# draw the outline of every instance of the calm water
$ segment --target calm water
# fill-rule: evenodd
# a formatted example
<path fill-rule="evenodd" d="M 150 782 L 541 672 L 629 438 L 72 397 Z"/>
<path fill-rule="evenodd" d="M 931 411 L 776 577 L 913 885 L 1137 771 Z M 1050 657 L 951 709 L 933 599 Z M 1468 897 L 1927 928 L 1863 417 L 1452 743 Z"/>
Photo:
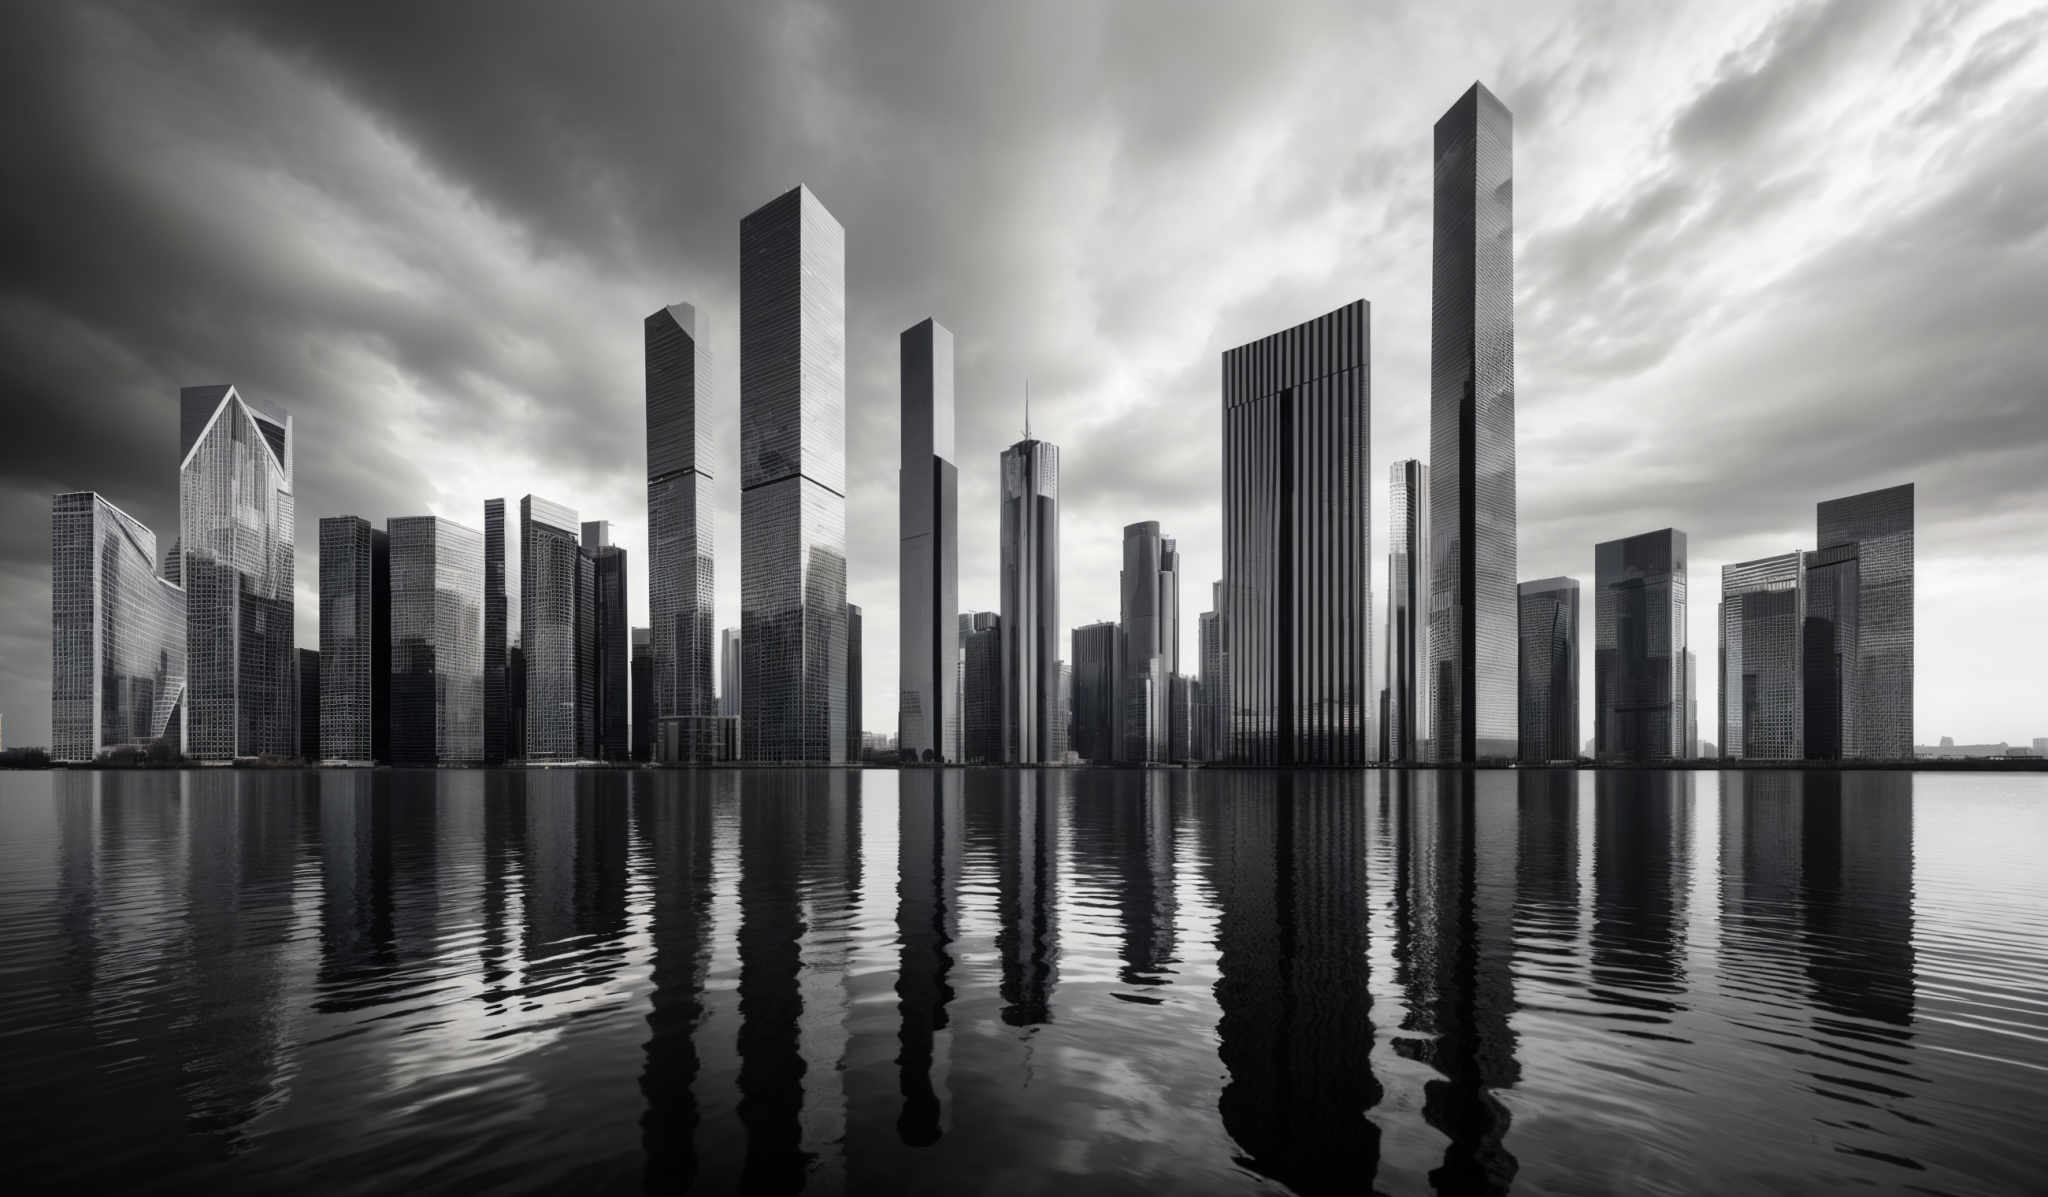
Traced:
<path fill-rule="evenodd" d="M 856 773 L 0 773 L 0 1158 L 39 1186 L 381 1191 L 456 1187 L 856 1191 L 1611 1191 L 2035 1192 L 2048 1160 L 2041 1103 L 2048 1067 L 2048 778 L 1985 775 Z"/>

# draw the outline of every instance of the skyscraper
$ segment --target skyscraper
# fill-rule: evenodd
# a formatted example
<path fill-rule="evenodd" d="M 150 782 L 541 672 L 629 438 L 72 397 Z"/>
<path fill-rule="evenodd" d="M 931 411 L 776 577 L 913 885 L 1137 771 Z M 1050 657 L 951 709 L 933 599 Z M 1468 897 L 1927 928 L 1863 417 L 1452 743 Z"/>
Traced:
<path fill-rule="evenodd" d="M 582 522 L 582 552 L 592 559 L 596 586 L 594 607 L 595 621 L 594 641 L 596 657 L 595 686 L 596 757 L 611 760 L 625 760 L 630 758 L 629 702 L 630 684 L 630 652 L 627 604 L 628 576 L 627 551 L 611 542 L 608 520 Z"/>
<path fill-rule="evenodd" d="M 859 761 L 862 757 L 862 608 L 849 602 L 846 606 L 847 641 L 846 698 L 846 760 Z"/>
<path fill-rule="evenodd" d="M 701 755 L 705 745 L 698 720 L 714 714 L 712 650 L 714 583 L 713 486 L 710 407 L 712 364 L 705 320 L 691 304 L 673 304 L 651 314 L 644 320 L 644 340 L 648 473 L 648 577 L 653 686 L 652 727 L 664 719 L 684 719 L 699 733 L 679 739 Z"/>
<path fill-rule="evenodd" d="M 1106 621 L 1075 628 L 1072 633 L 1072 751 L 1091 764 L 1109 764 L 1118 758 L 1121 732 L 1121 687 L 1119 683 L 1119 629 L 1116 623 Z"/>
<path fill-rule="evenodd" d="M 318 761 L 322 759 L 320 743 L 320 706 L 319 702 L 320 682 L 320 654 L 317 649 L 299 648 L 297 654 L 299 731 L 298 736 L 298 755 L 304 761 Z"/>
<path fill-rule="evenodd" d="M 741 230 L 742 655 L 742 746 L 749 760 L 842 761 L 845 743 L 846 595 L 844 230 L 809 190 L 800 185 L 745 217 Z"/>
<path fill-rule="evenodd" d="M 1370 760 L 1371 709 L 1377 701 L 1372 681 L 1370 484 L 1370 308 L 1364 299 L 1223 354 L 1224 573 L 1234 759 L 1263 764 L 1359 764 Z"/>
<path fill-rule="evenodd" d="M 1223 619 L 1222 582 L 1212 582 L 1212 609 L 1198 615 L 1198 650 L 1200 675 L 1197 686 L 1194 742 L 1191 747 L 1196 759 L 1207 761 L 1228 760 L 1229 749 L 1224 656 L 1222 641 Z"/>
<path fill-rule="evenodd" d="M 1579 738 L 1579 646 L 1580 584 L 1576 578 L 1556 577 L 1519 584 L 1519 759 L 1527 763 L 1577 759 Z"/>
<path fill-rule="evenodd" d="M 955 667 L 957 656 L 957 470 L 953 460 L 955 439 L 953 339 L 950 332 L 931 318 L 900 333 L 901 463 L 899 473 L 899 753 L 911 760 L 933 760 L 943 755 L 949 740 L 946 723 L 957 703 Z"/>
<path fill-rule="evenodd" d="M 1836 760 L 1844 758 L 1846 745 L 1858 742 L 1851 699 L 1857 659 L 1859 578 L 1859 563 L 1855 544 L 1844 544 L 1805 553 L 1806 597 L 1801 639 L 1803 695 L 1804 752 L 1807 759 Z"/>
<path fill-rule="evenodd" d="M 1797 551 L 1722 567 L 1719 618 L 1718 672 L 1720 703 L 1717 738 L 1722 759 L 1798 760 L 1804 757 L 1804 696 L 1802 632 L 1805 623 L 1803 554 Z"/>
<path fill-rule="evenodd" d="M 1822 551 L 1848 545 L 1855 546 L 1857 586 L 1853 673 L 1843 675 L 1844 700 L 1849 709 L 1841 755 L 1847 759 L 1908 760 L 1913 758 L 1915 654 L 1914 589 L 1915 533 L 1914 484 L 1907 484 L 1819 503 L 1816 515 L 1816 548 Z"/>
<path fill-rule="evenodd" d="M 177 742 L 186 690 L 186 594 L 181 586 L 161 575 L 154 532 L 95 492 L 75 492 L 53 496 L 51 509 L 52 709 L 51 760 L 87 763 L 109 748 L 145 747 L 160 739 Z"/>
<path fill-rule="evenodd" d="M 487 499 L 484 506 L 484 631 L 483 654 L 484 682 L 484 761 L 496 764 L 508 759 L 510 710 L 507 684 L 509 619 L 506 567 L 505 504 L 502 498 Z"/>
<path fill-rule="evenodd" d="M 1002 671 L 1004 622 L 997 613 L 981 612 L 960 617 L 965 627 L 960 638 L 965 661 L 961 689 L 964 711 L 962 760 L 972 763 L 1000 763 L 1004 758 L 1003 727 L 1004 679 Z"/>
<path fill-rule="evenodd" d="M 231 384 L 182 389 L 180 490 L 182 559 L 179 574 L 186 591 L 187 659 L 184 752 L 207 762 L 295 754 L 298 728 L 294 615 L 295 512 L 292 420 L 287 414 L 248 403 Z"/>
<path fill-rule="evenodd" d="M 653 661 L 650 629 L 645 627 L 631 628 L 631 756 L 636 763 L 652 760 L 653 698 Z"/>
<path fill-rule="evenodd" d="M 1027 411 L 1025 437 L 1003 451 L 1001 458 L 999 609 L 1002 619 L 1002 759 L 1016 764 L 1056 761 L 1054 726 L 1057 719 L 1057 662 L 1059 658 L 1059 447 L 1030 437 Z"/>
<path fill-rule="evenodd" d="M 1392 463 L 1390 479 L 1388 581 L 1386 645 L 1386 738 L 1388 760 L 1410 762 L 1431 759 L 1428 693 L 1430 600 L 1429 467 L 1423 461 L 1408 459 Z M 1576 645 L 1577 596 L 1573 596 L 1573 638 Z M 1576 725 L 1576 694 L 1573 690 L 1573 721 Z"/>
<path fill-rule="evenodd" d="M 484 674 L 482 655 L 483 632 L 484 540 L 481 532 L 440 517 L 422 516 L 389 519 L 391 631 L 391 753 L 395 764 L 479 763 L 483 757 Z"/>
<path fill-rule="evenodd" d="M 1686 729 L 1687 539 L 1683 532 L 1668 528 L 1596 545 L 1596 755 L 1601 761 L 1662 762 L 1683 758 Z"/>
<path fill-rule="evenodd" d="M 1429 732 L 1436 760 L 1454 762 L 1508 758 L 1517 750 L 1517 531 L 1513 300 L 1512 115 L 1490 92 L 1476 82 L 1435 124 L 1432 272 L 1429 657 Z"/>
<path fill-rule="evenodd" d="M 578 577 L 587 561 L 580 549 L 578 521 L 574 509 L 529 494 L 521 500 L 521 643 L 524 667 L 524 759 L 536 761 L 576 759 L 582 750 L 579 681 L 581 666 L 579 596 L 585 593 Z"/>
<path fill-rule="evenodd" d="M 1121 615 L 1119 632 L 1121 743 L 1117 759 L 1135 764 L 1167 760 L 1170 732 L 1170 688 L 1172 676 L 1178 673 L 1178 553 L 1175 539 L 1162 537 L 1158 521 L 1144 521 L 1124 526 L 1123 567 L 1120 576 Z"/>
<path fill-rule="evenodd" d="M 355 764 L 389 760 L 390 608 L 388 535 L 358 516 L 333 516 L 319 520 L 319 642 L 322 680 L 320 718 L 321 758 Z"/>
<path fill-rule="evenodd" d="M 718 714 L 738 719 L 740 712 L 740 700 L 742 665 L 740 630 L 736 628 L 725 628 L 720 631 L 720 669 Z"/>

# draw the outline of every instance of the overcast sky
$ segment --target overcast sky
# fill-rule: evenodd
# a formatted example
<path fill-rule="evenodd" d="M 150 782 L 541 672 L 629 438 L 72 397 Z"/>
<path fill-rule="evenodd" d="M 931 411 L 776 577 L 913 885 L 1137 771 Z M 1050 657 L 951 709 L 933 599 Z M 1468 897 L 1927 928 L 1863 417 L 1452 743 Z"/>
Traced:
<path fill-rule="evenodd" d="M 1156 518 L 1183 547 L 1185 663 L 1220 560 L 1220 352 L 1362 297 L 1372 302 L 1374 551 L 1383 555 L 1387 465 L 1427 451 L 1431 124 L 1477 78 L 1514 111 L 1521 576 L 1591 576 L 1594 542 L 1674 524 L 1692 540 L 1691 639 L 1703 667 L 1701 737 L 1713 740 L 1715 612 L 1721 564 L 1813 545 L 1815 501 L 1909 480 L 1918 484 L 1918 739 L 2025 741 L 2048 730 L 2048 12 L 2019 3 L 1919 2 L 1442 5 L 914 4 L 101 4 L 16 5 L 0 45 L 0 213 L 0 707 L 9 744 L 48 742 L 50 495 L 97 489 L 170 539 L 176 534 L 177 388 L 224 381 L 296 418 L 300 644 L 317 646 L 317 519 L 437 513 L 480 527 L 484 498 L 540 493 L 612 522 L 633 566 L 633 621 L 646 621 L 641 319 L 663 303 L 694 301 L 711 321 L 719 461 L 737 463 L 738 228 L 742 215 L 802 181 L 847 229 L 850 599 L 866 609 L 865 727 L 895 729 L 897 332 L 929 314 L 957 336 L 962 609 L 995 608 L 997 454 L 1018 436 L 1027 374 L 1035 433 L 1062 446 L 1062 623 L 1114 619 L 1121 525 Z M 719 471 L 718 621 L 738 623 L 738 471 Z M 1592 735 L 1589 617 L 1582 738 Z"/>

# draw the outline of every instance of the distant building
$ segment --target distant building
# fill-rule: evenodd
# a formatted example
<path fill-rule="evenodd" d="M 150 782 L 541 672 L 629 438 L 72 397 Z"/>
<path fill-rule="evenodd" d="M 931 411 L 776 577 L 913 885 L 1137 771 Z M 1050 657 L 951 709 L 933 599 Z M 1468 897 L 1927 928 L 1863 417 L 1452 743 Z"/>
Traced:
<path fill-rule="evenodd" d="M 1475 83 L 1439 118 L 1434 129 L 1429 536 L 1431 540 L 1428 643 L 1429 730 L 1437 761 L 1454 762 L 1508 758 L 1517 751 L 1517 578 L 1516 412 L 1514 374 L 1513 117 L 1488 89 Z M 1670 745 L 1657 759 L 1675 754 L 1681 689 L 1676 689 L 1663 717 Z M 1683 671 L 1674 657 L 1670 678 Z"/>
<path fill-rule="evenodd" d="M 1059 452 L 1057 446 L 1029 437 L 1027 412 L 1026 436 L 1001 455 L 999 595 L 1002 636 L 1003 761 L 1034 763 L 1056 760 L 1054 723 L 1057 717 L 1057 662 L 1059 658 Z"/>
<path fill-rule="evenodd" d="M 739 718 L 741 677 L 742 676 L 740 630 L 736 628 L 725 628 L 720 631 L 720 686 L 718 700 L 718 713 L 723 716 Z"/>
<path fill-rule="evenodd" d="M 658 718 L 702 718 L 714 715 L 712 642 L 714 607 L 713 457 L 710 410 L 713 367 L 706 320 L 691 303 L 676 303 L 649 314 L 643 321 L 643 341 L 648 497 L 647 577 L 653 698 L 648 727 Z"/>
<path fill-rule="evenodd" d="M 1226 659 L 1223 644 L 1223 582 L 1212 582 L 1212 609 L 1198 616 L 1198 664 L 1200 672 L 1196 687 L 1194 726 L 1191 749 L 1195 759 L 1206 761 L 1228 760 L 1230 750 L 1228 693 Z"/>
<path fill-rule="evenodd" d="M 187 647 L 184 753 L 199 760 L 221 762 L 238 758 L 294 756 L 298 737 L 294 603 L 296 533 L 292 420 L 286 413 L 249 403 L 231 384 L 183 388 L 181 392 L 180 542 L 183 553 L 178 572 L 186 595 Z"/>
<path fill-rule="evenodd" d="M 1120 624 L 1121 742 L 1117 760 L 1140 764 L 1168 759 L 1170 678 L 1179 672 L 1178 627 L 1179 556 L 1175 539 L 1162 537 L 1157 521 L 1143 521 L 1125 526 L 1123 540 L 1123 566 L 1120 576 L 1121 616 Z"/>
<path fill-rule="evenodd" d="M 1698 731 L 1698 668 L 1695 652 L 1688 648 L 1685 653 L 1684 662 L 1686 685 L 1686 740 L 1685 759 L 1698 759 L 1700 755 Z"/>
<path fill-rule="evenodd" d="M 506 557 L 505 501 L 501 498 L 487 499 L 484 506 L 484 622 L 483 645 L 484 690 L 484 761 L 493 765 L 508 760 L 512 743 L 508 684 L 509 602 Z"/>
<path fill-rule="evenodd" d="M 900 333 L 899 608 L 899 671 L 898 746 L 909 760 L 934 760 L 946 754 L 949 742 L 947 725 L 957 703 L 958 627 L 957 560 L 958 482 L 954 461 L 955 427 L 953 338 L 948 329 L 928 318 Z"/>
<path fill-rule="evenodd" d="M 630 652 L 627 601 L 629 582 L 626 550 L 612 543 L 608 521 L 587 521 L 582 524 L 582 552 L 592 560 L 596 585 L 594 643 L 596 656 L 594 720 L 597 732 L 596 757 L 611 760 L 627 760 L 630 755 L 629 697 L 631 685 L 629 671 Z"/>
<path fill-rule="evenodd" d="M 1003 761 L 1003 730 L 1002 621 L 996 613 L 982 612 L 962 616 L 963 633 L 960 638 L 965 659 L 962 693 L 964 706 L 963 759 L 970 763 L 994 763 Z"/>
<path fill-rule="evenodd" d="M 583 682 L 596 653 L 583 651 L 587 632 L 594 631 L 594 569 L 581 550 L 575 510 L 529 494 L 521 500 L 521 643 L 525 670 L 524 759 L 533 761 L 574 760 L 589 750 L 584 735 L 584 704 L 595 694 L 594 678 L 585 693 Z M 590 614 L 583 614 L 583 599 L 592 599 Z"/>
<path fill-rule="evenodd" d="M 1805 572 L 1800 551 L 1724 566 L 1721 575 L 1718 679 L 1720 706 L 1717 735 L 1724 759 L 1797 760 L 1804 758 L 1804 691 L 1802 638 L 1805 621 Z"/>
<path fill-rule="evenodd" d="M 389 761 L 390 641 L 389 535 L 358 516 L 333 516 L 319 520 L 319 647 L 321 658 L 320 742 L 322 759 L 359 764 Z"/>
<path fill-rule="evenodd" d="M 508 650 L 507 670 L 508 716 L 508 760 L 525 760 L 525 736 L 527 696 L 526 671 L 523 647 L 515 642 Z"/>
<path fill-rule="evenodd" d="M 751 760 L 837 762 L 845 757 L 846 585 L 845 418 L 845 231 L 809 190 L 800 186 L 762 206 L 742 220 L 740 366 L 743 687 L 740 741 Z"/>
<path fill-rule="evenodd" d="M 1566 576 L 1519 583 L 1519 758 L 1532 763 L 1576 759 L 1578 739 L 1580 583 Z"/>
<path fill-rule="evenodd" d="M 654 707 L 653 692 L 654 669 L 650 628 L 636 627 L 631 630 L 631 752 L 633 761 L 646 762 L 652 759 Z"/>
<path fill-rule="evenodd" d="M 1057 704 L 1054 743 L 1054 760 L 1064 762 L 1070 749 L 1072 712 L 1072 679 L 1071 668 L 1064 659 L 1056 662 L 1058 680 L 1057 687 Z"/>
<path fill-rule="evenodd" d="M 1429 596 L 1430 574 L 1429 511 L 1429 469 L 1425 462 L 1409 459 L 1392 463 L 1389 490 L 1389 531 L 1386 649 L 1386 760 L 1414 762 L 1430 759 L 1429 702 Z M 1576 597 L 1572 604 L 1576 629 Z"/>
<path fill-rule="evenodd" d="M 1669 528 L 1596 545 L 1596 754 L 1601 761 L 1666 762 L 1682 758 L 1686 745 L 1686 676 L 1687 544 L 1684 532 Z"/>
<path fill-rule="evenodd" d="M 847 735 L 845 759 L 849 761 L 861 760 L 862 686 L 862 608 L 849 602 L 846 606 L 847 640 L 846 694 L 845 702 Z"/>
<path fill-rule="evenodd" d="M 106 749 L 147 747 L 159 739 L 177 744 L 186 692 L 186 593 L 173 581 L 161 575 L 155 535 L 150 529 L 93 491 L 54 495 L 51 510 L 52 697 L 51 760 L 88 763 Z"/>
<path fill-rule="evenodd" d="M 1233 715 L 1230 739 L 1234 759 L 1269 765 L 1366 763 L 1373 756 L 1370 730 L 1376 699 L 1372 662 L 1370 459 L 1370 308 L 1362 299 L 1324 315 L 1225 352 L 1222 359 L 1225 628 Z M 1126 678 L 1136 702 L 1146 686 L 1164 683 L 1139 671 Z M 1146 635 L 1125 616 L 1126 637 Z"/>
<path fill-rule="evenodd" d="M 484 536 L 478 531 L 439 517 L 423 516 L 389 519 L 391 607 L 391 751 L 395 764 L 480 763 L 483 758 L 484 677 L 482 668 Z"/>
<path fill-rule="evenodd" d="M 322 760 L 320 742 L 320 653 L 318 649 L 301 648 L 297 650 L 298 662 L 299 755 L 302 760 L 316 761 Z"/>
<path fill-rule="evenodd" d="M 1071 637 L 1073 733 L 1070 749 L 1088 763 L 1104 764 L 1116 761 L 1121 737 L 1119 663 L 1121 653 L 1118 624 L 1106 621 L 1074 628 Z"/>
<path fill-rule="evenodd" d="M 1908 484 L 1822 502 L 1816 512 L 1816 548 L 1822 551 L 1853 545 L 1857 562 L 1856 632 L 1853 669 L 1843 675 L 1843 701 L 1847 707 L 1841 756 L 1848 759 L 1907 760 L 1913 755 L 1915 654 L 1914 596 L 1915 548 L 1914 485 Z"/>
<path fill-rule="evenodd" d="M 1165 759 L 1172 762 L 1183 762 L 1193 759 L 1192 740 L 1194 725 L 1194 708 L 1193 703 L 1194 679 L 1177 673 L 1170 676 L 1168 690 L 1168 733 Z"/>

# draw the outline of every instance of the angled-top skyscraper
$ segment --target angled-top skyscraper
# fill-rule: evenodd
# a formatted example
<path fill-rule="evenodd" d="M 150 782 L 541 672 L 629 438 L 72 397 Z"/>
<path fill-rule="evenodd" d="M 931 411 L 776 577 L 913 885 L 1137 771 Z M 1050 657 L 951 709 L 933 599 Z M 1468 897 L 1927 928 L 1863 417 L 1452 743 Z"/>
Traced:
<path fill-rule="evenodd" d="M 156 538 L 152 531 L 93 491 L 54 495 L 51 508 L 52 574 L 52 760 L 87 763 L 109 748 L 148 747 L 159 738 L 176 742 L 185 694 L 186 636 L 185 592 L 160 572 Z"/>
<path fill-rule="evenodd" d="M 1227 351 L 1223 355 L 1224 594 L 1233 758 L 1255 764 L 1363 764 L 1372 758 L 1371 723 L 1378 696 L 1372 680 L 1370 481 L 1370 307 L 1363 299 L 1304 323 Z"/>
<path fill-rule="evenodd" d="M 845 231 L 807 188 L 799 186 L 757 209 L 742 221 L 740 372 L 742 543 L 742 746 L 749 760 L 839 762 L 844 756 L 846 642 L 845 363 Z"/>
<path fill-rule="evenodd" d="M 292 421 L 287 414 L 248 403 L 231 384 L 183 388 L 181 392 L 181 577 L 186 593 L 188 663 L 184 753 L 199 760 L 229 761 L 238 757 L 295 756 L 298 733 L 294 612 L 295 512 Z"/>
<path fill-rule="evenodd" d="M 956 708 L 956 662 L 958 655 L 957 543 L 957 469 L 954 462 L 954 359 L 952 334 L 933 319 L 923 320 L 900 334 L 899 607 L 899 752 L 909 760 L 942 758 L 950 741 L 945 723 Z"/>
<path fill-rule="evenodd" d="M 1027 407 L 1025 437 L 1003 451 L 1000 458 L 999 593 L 1001 652 L 1001 759 L 1010 763 L 1052 762 L 1058 759 L 1059 563 L 1059 447 L 1029 436 Z"/>
<path fill-rule="evenodd" d="M 655 744 L 669 744 L 676 739 L 660 735 L 659 720 L 681 717 L 695 721 L 716 715 L 712 677 L 714 603 L 713 510 L 709 405 L 712 363 L 704 319 L 691 304 L 671 304 L 644 319 L 644 339 L 648 474 L 648 580 Z M 701 734 L 681 738 L 692 751 L 702 750 Z"/>
<path fill-rule="evenodd" d="M 1450 762 L 1510 758 L 1517 751 L 1517 531 L 1513 284 L 1512 114 L 1477 82 L 1435 124 L 1432 268 L 1429 669 L 1430 727 L 1435 759 Z"/>

